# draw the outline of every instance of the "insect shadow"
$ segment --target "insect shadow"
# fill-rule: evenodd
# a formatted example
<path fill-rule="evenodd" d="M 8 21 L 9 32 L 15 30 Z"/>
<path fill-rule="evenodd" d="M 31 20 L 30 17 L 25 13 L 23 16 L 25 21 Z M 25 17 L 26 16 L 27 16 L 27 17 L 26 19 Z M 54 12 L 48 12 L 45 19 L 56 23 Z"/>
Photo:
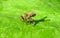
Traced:
<path fill-rule="evenodd" d="M 38 20 L 34 20 L 35 24 L 35 25 L 39 23 L 39 22 L 43 22 L 48 21 L 50 20 L 44 20 L 48 17 L 43 17 L 43 18 Z"/>

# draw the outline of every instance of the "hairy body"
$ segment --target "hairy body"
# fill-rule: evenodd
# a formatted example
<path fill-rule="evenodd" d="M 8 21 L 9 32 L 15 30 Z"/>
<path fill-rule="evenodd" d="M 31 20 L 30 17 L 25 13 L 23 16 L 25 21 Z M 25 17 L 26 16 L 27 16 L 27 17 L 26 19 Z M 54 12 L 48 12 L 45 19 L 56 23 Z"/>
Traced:
<path fill-rule="evenodd" d="M 25 20 L 31 19 L 32 16 L 33 18 L 36 14 L 37 13 L 29 12 L 28 13 L 24 13 L 21 17 L 24 21 Z"/>

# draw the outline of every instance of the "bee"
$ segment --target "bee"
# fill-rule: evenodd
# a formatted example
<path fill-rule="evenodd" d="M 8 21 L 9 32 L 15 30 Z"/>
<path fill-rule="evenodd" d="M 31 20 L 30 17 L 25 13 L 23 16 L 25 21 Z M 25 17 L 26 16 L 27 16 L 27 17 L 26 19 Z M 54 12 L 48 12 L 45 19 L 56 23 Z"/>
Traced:
<path fill-rule="evenodd" d="M 36 14 L 37 13 L 29 12 L 27 13 L 23 13 L 25 14 L 21 15 L 21 19 L 24 20 L 30 19 L 30 18 L 35 16 Z"/>
<path fill-rule="evenodd" d="M 33 23 L 34 21 L 35 20 L 31 18 L 37 15 L 35 14 L 37 13 L 32 12 L 28 12 L 26 13 L 25 13 L 22 15 L 21 16 L 22 21 L 25 21 L 29 23 Z"/>

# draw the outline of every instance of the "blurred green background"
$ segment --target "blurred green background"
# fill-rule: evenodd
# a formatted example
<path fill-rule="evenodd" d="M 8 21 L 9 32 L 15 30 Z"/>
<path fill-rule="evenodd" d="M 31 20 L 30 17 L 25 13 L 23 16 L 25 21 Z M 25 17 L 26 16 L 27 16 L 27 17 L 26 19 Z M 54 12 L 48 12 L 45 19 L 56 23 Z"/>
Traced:
<path fill-rule="evenodd" d="M 60 38 L 60 0 L 0 0 L 0 38 Z M 20 16 L 25 12 L 27 12 L 28 11 L 33 11 L 37 13 L 37 15 L 33 18 L 37 20 L 40 19 L 41 19 L 46 16 L 47 16 L 46 20 L 50 19 L 48 20 L 50 21 L 46 21 L 37 23 L 34 27 L 30 24 L 28 25 L 20 20 Z"/>

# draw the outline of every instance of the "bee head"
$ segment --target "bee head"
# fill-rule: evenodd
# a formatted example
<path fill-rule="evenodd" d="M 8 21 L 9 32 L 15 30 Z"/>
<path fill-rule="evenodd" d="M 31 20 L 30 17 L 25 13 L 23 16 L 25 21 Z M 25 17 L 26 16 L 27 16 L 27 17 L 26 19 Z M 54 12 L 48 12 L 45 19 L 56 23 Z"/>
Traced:
<path fill-rule="evenodd" d="M 24 20 L 23 16 L 21 16 L 21 19 Z"/>

